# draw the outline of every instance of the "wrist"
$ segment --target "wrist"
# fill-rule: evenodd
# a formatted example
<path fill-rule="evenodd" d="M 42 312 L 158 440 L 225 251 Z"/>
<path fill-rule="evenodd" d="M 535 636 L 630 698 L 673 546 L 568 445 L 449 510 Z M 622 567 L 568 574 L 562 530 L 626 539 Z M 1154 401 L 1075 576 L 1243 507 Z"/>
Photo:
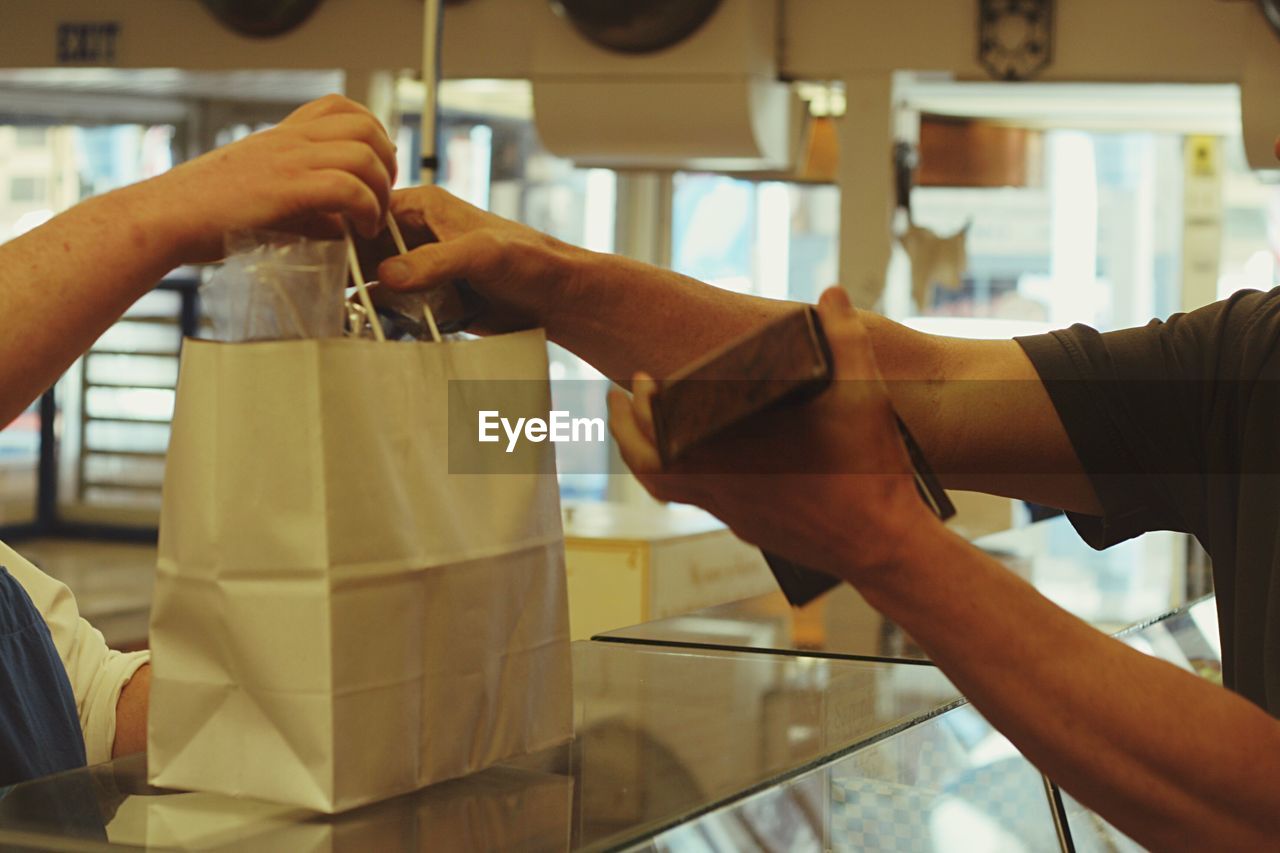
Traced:
<path fill-rule="evenodd" d="M 174 210 L 166 203 L 165 185 L 168 173 L 121 188 L 98 198 L 110 216 L 119 217 L 119 221 L 130 223 L 131 230 L 130 241 L 135 250 L 143 252 L 161 268 L 161 275 L 182 264 L 196 261 L 199 239 L 187 225 L 182 211 Z"/>
<path fill-rule="evenodd" d="M 864 542 L 852 542 L 844 549 L 847 557 L 843 562 L 842 578 L 870 597 L 877 594 L 890 594 L 899 589 L 908 589 L 919 584 L 930 567 L 938 563 L 950 539 L 955 536 L 936 515 L 931 512 L 914 493 L 907 496 L 910 503 L 888 512 L 885 519 L 876 526 L 878 546 L 869 550 Z"/>
<path fill-rule="evenodd" d="M 603 269 L 611 256 L 557 241 L 551 250 L 552 260 L 552 274 L 547 277 L 549 290 L 540 309 L 541 316 L 537 318 L 539 325 L 546 329 L 549 339 L 558 342 L 567 334 L 578 328 L 595 311 L 591 302 L 599 296 L 592 283 L 601 279 Z"/>

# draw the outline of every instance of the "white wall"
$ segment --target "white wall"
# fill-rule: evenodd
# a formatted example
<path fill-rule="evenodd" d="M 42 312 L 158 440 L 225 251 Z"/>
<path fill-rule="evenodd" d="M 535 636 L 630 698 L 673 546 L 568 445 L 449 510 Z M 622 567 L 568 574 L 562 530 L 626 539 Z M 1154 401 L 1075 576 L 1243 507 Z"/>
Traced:
<path fill-rule="evenodd" d="M 784 0 L 780 64 L 784 78 L 844 80 L 852 107 L 841 128 L 843 156 L 838 180 L 842 188 L 841 279 L 861 304 L 870 304 L 888 256 L 890 189 L 886 164 L 893 125 L 893 71 L 944 71 L 964 80 L 986 77 L 976 60 L 977 3 L 972 0 Z M 421 60 L 421 0 L 326 0 L 309 22 L 285 37 L 257 41 L 225 32 L 194 0 L 7 0 L 0 30 L 0 66 L 35 67 L 56 64 L 56 26 L 63 21 L 121 21 L 118 66 L 202 69 L 263 68 L 347 68 L 353 96 L 365 97 L 374 69 L 418 68 Z M 1244 82 L 1247 145 L 1255 165 L 1270 161 L 1270 141 L 1280 133 L 1280 38 L 1270 30 L 1255 2 L 1216 0 L 1059 0 L 1053 62 L 1040 78 L 1047 81 Z M 446 77 L 533 77 L 537 21 L 552 14 L 545 0 L 471 0 L 447 7 L 443 64 Z"/>
<path fill-rule="evenodd" d="M 1058 0 L 1054 61 L 1042 80 L 1228 82 L 1238 81 L 1247 54 L 1261 50 L 1280 64 L 1280 40 L 1269 29 L 1255 3 L 1239 0 Z M 985 79 L 985 74 L 976 61 L 977 3 L 969 0 L 785 0 L 782 69 L 787 76 L 814 79 L 837 79 L 898 69 L 950 71 L 962 79 Z M 444 65 L 447 77 L 527 77 L 533 64 L 530 37 L 534 17 L 551 14 L 543 0 L 473 0 L 446 9 Z"/>
<path fill-rule="evenodd" d="M 1238 79 L 1246 46 L 1257 45 L 1270 49 L 1280 63 L 1280 41 L 1272 35 L 1255 3 L 1214 0 L 1060 0 L 1055 4 L 1057 17 L 1053 64 L 1044 72 L 1043 80 L 1226 82 Z M 976 61 L 977 3 L 972 0 L 791 0 L 785 5 L 786 52 L 783 68 L 796 77 L 837 78 L 893 68 L 952 71 L 959 78 L 983 79 L 987 76 Z"/>
<path fill-rule="evenodd" d="M 421 0 L 326 0 L 300 29 L 275 39 L 237 37 L 219 26 L 195 0 L 5 0 L 0 33 L 0 66 L 18 68 L 56 66 L 56 27 L 61 22 L 120 21 L 122 26 L 117 63 L 120 67 L 167 67 L 197 69 L 272 68 L 416 68 L 421 63 Z M 1237 82 L 1250 56 L 1280 63 L 1280 39 L 1271 32 L 1255 2 L 1215 0 L 1061 0 L 1057 5 L 1055 57 L 1042 80 Z M 976 3 L 972 0 L 785 0 L 782 67 L 785 77 L 841 79 L 900 69 L 948 71 L 965 80 L 985 77 L 975 59 Z M 545 0 L 472 0 L 446 8 L 444 68 L 449 77 L 528 77 L 532 71 L 534 19 L 551 14 Z"/>
<path fill-rule="evenodd" d="M 197 70 L 295 68 L 337 69 L 348 68 L 417 68 L 421 62 L 422 4 L 419 0 L 326 0 L 299 29 L 278 38 L 258 39 L 235 35 L 218 24 L 196 0 L 5 0 L 0 17 L 0 66 L 12 68 L 57 67 L 57 35 L 59 23 L 119 22 L 116 65 L 125 68 L 153 67 Z"/>

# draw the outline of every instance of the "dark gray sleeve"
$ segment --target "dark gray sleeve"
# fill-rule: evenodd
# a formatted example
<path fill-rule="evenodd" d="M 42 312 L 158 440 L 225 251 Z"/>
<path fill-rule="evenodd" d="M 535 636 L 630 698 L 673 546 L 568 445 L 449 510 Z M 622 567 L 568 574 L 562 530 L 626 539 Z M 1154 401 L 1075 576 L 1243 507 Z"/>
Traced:
<path fill-rule="evenodd" d="M 1082 537 L 1095 548 L 1102 548 L 1151 530 L 1178 530 L 1204 536 L 1208 477 L 1239 475 L 1238 437 L 1249 384 L 1259 359 L 1259 341 L 1249 335 L 1260 319 L 1280 312 L 1279 288 L 1268 293 L 1246 291 L 1212 305 L 1138 328 L 1102 333 L 1081 324 L 1043 335 L 1017 338 L 1041 377 L 1079 459 L 1092 482 L 1104 511 L 1101 517 L 1068 514 Z"/>

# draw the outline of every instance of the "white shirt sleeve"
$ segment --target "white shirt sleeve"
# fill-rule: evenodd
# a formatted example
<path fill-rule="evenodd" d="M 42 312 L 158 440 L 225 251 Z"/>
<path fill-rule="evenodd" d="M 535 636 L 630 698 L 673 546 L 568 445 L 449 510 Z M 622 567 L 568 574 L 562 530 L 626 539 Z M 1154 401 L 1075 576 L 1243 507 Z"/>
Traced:
<path fill-rule="evenodd" d="M 0 561 L 23 586 L 48 625 L 54 644 L 66 670 L 75 698 L 86 749 L 87 760 L 90 765 L 110 760 L 115 737 L 117 701 L 124 686 L 138 669 L 149 660 L 149 652 L 124 653 L 108 648 L 102 634 L 80 616 L 74 596 L 65 585 L 44 573 L 4 544 L 0 542 Z"/>

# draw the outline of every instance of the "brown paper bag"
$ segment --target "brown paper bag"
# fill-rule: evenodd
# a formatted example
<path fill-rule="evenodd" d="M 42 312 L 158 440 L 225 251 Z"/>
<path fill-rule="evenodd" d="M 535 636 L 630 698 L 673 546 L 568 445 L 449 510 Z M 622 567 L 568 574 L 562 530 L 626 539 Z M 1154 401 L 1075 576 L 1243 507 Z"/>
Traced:
<path fill-rule="evenodd" d="M 151 623 L 153 678 L 149 731 L 149 782 L 159 786 L 250 796 L 327 812 L 341 811 L 469 772 L 563 741 L 571 735 L 571 683 L 561 521 L 552 445 L 528 445 L 534 473 L 449 474 L 449 386 L 496 379 L 541 399 L 510 402 L 545 409 L 549 400 L 545 338 L 536 331 L 471 341 L 426 344 L 337 339 L 234 344 L 188 341 L 184 349 L 163 496 L 158 573 Z"/>

